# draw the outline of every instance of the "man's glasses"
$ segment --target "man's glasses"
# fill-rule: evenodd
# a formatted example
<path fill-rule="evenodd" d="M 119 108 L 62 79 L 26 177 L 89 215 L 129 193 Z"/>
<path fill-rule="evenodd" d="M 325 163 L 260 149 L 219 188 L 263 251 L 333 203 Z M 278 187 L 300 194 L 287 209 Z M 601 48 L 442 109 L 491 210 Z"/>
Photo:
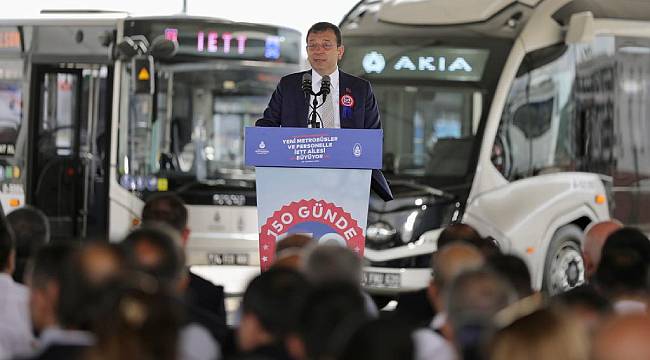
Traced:
<path fill-rule="evenodd" d="M 332 43 L 326 43 L 320 44 L 312 43 L 314 44 L 309 44 L 307 45 L 307 49 L 311 51 L 316 50 L 319 48 L 321 48 L 327 51 L 328 51 L 336 47 L 336 45 Z"/>

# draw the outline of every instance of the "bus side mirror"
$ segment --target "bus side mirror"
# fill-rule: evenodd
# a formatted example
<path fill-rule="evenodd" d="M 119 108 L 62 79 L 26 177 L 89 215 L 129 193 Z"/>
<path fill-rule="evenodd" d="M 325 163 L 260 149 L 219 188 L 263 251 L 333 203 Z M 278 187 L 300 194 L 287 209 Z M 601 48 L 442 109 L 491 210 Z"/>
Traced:
<path fill-rule="evenodd" d="M 150 54 L 155 58 L 169 58 L 175 55 L 178 49 L 178 42 L 173 40 L 169 40 L 162 36 L 157 36 L 152 42 L 150 49 Z"/>
<path fill-rule="evenodd" d="M 596 35 L 595 30 L 593 14 L 588 11 L 579 13 L 573 14 L 570 19 L 565 39 L 566 44 L 588 43 L 592 42 Z"/>

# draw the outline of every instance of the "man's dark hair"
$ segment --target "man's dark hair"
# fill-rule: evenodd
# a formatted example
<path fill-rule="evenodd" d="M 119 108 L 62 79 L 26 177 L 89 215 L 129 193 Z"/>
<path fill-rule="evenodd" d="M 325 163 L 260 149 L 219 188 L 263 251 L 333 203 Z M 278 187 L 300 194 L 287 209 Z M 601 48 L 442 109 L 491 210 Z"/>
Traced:
<path fill-rule="evenodd" d="M 23 282 L 23 278 L 26 265 L 29 259 L 43 246 L 49 241 L 49 222 L 45 214 L 39 209 L 27 205 L 13 211 L 6 216 L 7 221 L 14 233 L 16 244 L 16 268 L 14 272 L 14 279 L 19 282 Z"/>
<path fill-rule="evenodd" d="M 415 354 L 414 345 L 412 337 L 412 327 L 394 318 L 385 318 L 372 320 L 361 326 L 353 335 L 348 342 L 340 358 L 342 360 L 350 360 L 365 359 L 382 360 L 413 359 Z"/>
<path fill-rule="evenodd" d="M 10 257 L 12 253 L 15 248 L 15 242 L 14 235 L 11 229 L 8 225 L 3 215 L 0 219 L 0 272 L 6 270 L 9 264 Z"/>
<path fill-rule="evenodd" d="M 638 229 L 629 227 L 625 227 L 616 231 L 609 236 L 604 245 L 602 251 L 601 259 L 595 275 L 595 280 L 598 288 L 611 298 L 623 294 L 647 291 L 646 287 L 648 282 L 648 263 L 650 263 L 650 242 L 646 236 Z"/>
<path fill-rule="evenodd" d="M 187 227 L 188 217 L 188 212 L 184 202 L 180 197 L 173 193 L 166 192 L 162 193 L 156 194 L 147 199 L 142 212 L 142 219 L 143 223 L 154 222 L 160 222 L 172 227 L 179 232 L 181 232 Z"/>
<path fill-rule="evenodd" d="M 34 256 L 33 265 L 31 273 L 31 282 L 32 286 L 40 288 L 44 287 L 48 282 L 53 281 L 60 284 L 64 276 L 64 269 L 70 258 L 77 246 L 71 243 L 63 242 L 53 244 L 47 244 L 38 250 Z"/>
<path fill-rule="evenodd" d="M 87 258 L 89 253 L 99 248 L 119 256 L 117 249 L 110 244 L 104 243 L 88 243 L 72 252 L 63 267 L 62 277 L 60 283 L 60 295 L 57 308 L 57 317 L 62 328 L 90 331 L 100 315 L 103 302 L 109 288 L 118 280 L 119 275 L 108 274 L 101 278 L 94 278 L 92 265 Z"/>
<path fill-rule="evenodd" d="M 337 41 L 337 47 L 340 47 L 342 43 L 342 37 L 340 29 L 335 25 L 331 23 L 327 22 L 318 22 L 310 27 L 308 31 L 306 37 L 307 42 L 311 33 L 319 33 L 324 32 L 329 30 L 333 31 L 336 37 Z"/>
<path fill-rule="evenodd" d="M 309 283 L 302 274 L 294 270 L 283 268 L 272 268 L 253 279 L 248 286 L 243 296 L 242 305 L 243 312 L 253 314 L 264 328 L 278 340 L 287 335 L 295 327 L 295 310 L 302 302 L 309 288 Z"/>
<path fill-rule="evenodd" d="M 153 276 L 166 285 L 171 286 L 177 280 L 184 270 L 184 257 L 174 230 L 167 227 L 163 224 L 159 223 L 148 223 L 148 224 L 134 230 L 125 238 L 122 244 L 127 263 L 132 269 L 136 270 L 143 271 Z M 155 263 L 144 263 L 142 258 L 140 258 L 137 249 L 140 244 L 145 244 L 150 246 L 158 252 L 159 258 Z"/>
<path fill-rule="evenodd" d="M 367 319 L 365 302 L 358 287 L 345 283 L 328 283 L 311 290 L 299 312 L 297 325 L 297 333 L 304 343 L 307 358 L 316 359 L 328 357 L 336 358 L 346 345 L 352 335 Z"/>
<path fill-rule="evenodd" d="M 533 291 L 531 283 L 531 276 L 527 265 L 520 257 L 510 254 L 497 254 L 487 258 L 487 263 L 490 268 L 505 279 L 509 281 L 516 291 L 520 299 L 532 295 Z"/>
<path fill-rule="evenodd" d="M 579 286 L 562 293 L 556 295 L 551 298 L 551 304 L 558 304 L 570 308 L 585 308 L 596 312 L 603 315 L 606 315 L 612 312 L 612 305 L 610 301 L 598 292 L 596 290 L 592 285 L 587 284 Z"/>

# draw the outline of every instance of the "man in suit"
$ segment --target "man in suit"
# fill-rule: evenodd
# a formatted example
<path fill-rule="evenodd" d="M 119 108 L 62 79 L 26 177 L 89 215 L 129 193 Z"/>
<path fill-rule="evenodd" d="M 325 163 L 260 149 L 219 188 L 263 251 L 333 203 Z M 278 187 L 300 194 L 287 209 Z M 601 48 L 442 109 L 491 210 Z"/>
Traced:
<path fill-rule="evenodd" d="M 378 105 L 369 82 L 339 70 L 337 65 L 344 53 L 340 29 L 331 23 L 320 22 L 313 25 L 307 32 L 307 55 L 312 69 L 288 75 L 282 78 L 271 98 L 262 118 L 256 122 L 256 126 L 277 127 L 307 127 L 313 111 L 310 107 L 314 100 L 314 95 L 307 96 L 302 88 L 303 76 L 309 73 L 312 78 L 312 91 L 317 94 L 321 89 L 323 76 L 329 76 L 331 81 L 330 92 L 323 103 L 320 95 L 317 100 L 320 106 L 314 111 L 322 127 L 335 128 L 380 129 L 381 125 Z M 380 171 L 373 169 L 372 180 L 372 189 L 383 199 L 387 201 L 392 199 L 392 194 L 385 179 Z"/>

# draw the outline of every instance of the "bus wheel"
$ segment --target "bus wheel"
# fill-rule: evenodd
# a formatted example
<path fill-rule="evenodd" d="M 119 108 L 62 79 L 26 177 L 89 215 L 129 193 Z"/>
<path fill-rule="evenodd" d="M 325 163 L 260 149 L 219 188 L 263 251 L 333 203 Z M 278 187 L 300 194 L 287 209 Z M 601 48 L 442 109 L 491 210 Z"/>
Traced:
<path fill-rule="evenodd" d="M 584 262 L 582 257 L 581 246 L 584 236 L 583 232 L 578 226 L 572 225 L 566 225 L 556 231 L 550 243 L 546 256 L 544 271 L 543 289 L 547 294 L 552 295 L 558 294 L 580 285 L 584 282 L 585 275 Z"/>

